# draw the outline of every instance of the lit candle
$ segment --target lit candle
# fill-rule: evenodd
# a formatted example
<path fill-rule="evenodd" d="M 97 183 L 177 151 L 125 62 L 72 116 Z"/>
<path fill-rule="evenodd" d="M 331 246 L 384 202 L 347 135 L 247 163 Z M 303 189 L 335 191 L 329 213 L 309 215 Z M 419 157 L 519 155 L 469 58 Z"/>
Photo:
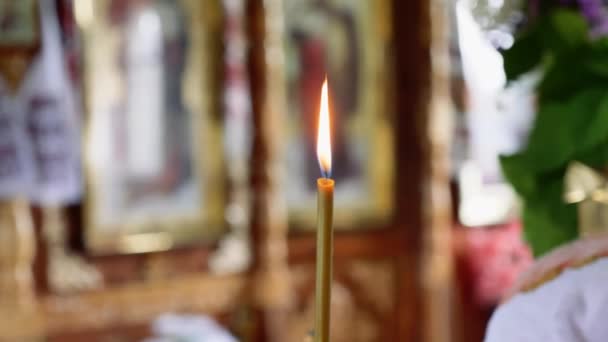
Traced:
<path fill-rule="evenodd" d="M 330 122 L 329 115 L 327 79 L 322 86 L 317 143 L 317 155 L 322 175 L 317 181 L 318 193 L 318 215 L 317 238 L 316 275 L 316 291 L 315 342 L 328 342 L 330 334 L 330 312 L 332 269 L 333 239 L 333 204 L 334 180 L 330 178 L 331 166 Z"/>

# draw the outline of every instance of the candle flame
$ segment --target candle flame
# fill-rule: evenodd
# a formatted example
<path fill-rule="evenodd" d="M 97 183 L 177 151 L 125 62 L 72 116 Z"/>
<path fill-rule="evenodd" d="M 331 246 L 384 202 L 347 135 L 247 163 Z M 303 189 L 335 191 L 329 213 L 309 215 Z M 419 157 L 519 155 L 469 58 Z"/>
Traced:
<path fill-rule="evenodd" d="M 322 86 L 319 119 L 317 142 L 317 156 L 323 177 L 329 178 L 331 173 L 331 160 L 332 158 L 331 153 L 330 130 L 329 108 L 328 101 L 328 89 L 327 80 L 326 78 Z"/>

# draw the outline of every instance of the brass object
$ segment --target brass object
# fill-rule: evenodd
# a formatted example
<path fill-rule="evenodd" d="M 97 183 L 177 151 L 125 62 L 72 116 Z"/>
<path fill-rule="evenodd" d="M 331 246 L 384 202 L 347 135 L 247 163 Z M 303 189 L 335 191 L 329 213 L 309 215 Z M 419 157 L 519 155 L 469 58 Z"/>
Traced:
<path fill-rule="evenodd" d="M 217 73 L 220 69 L 221 9 L 218 2 L 191 0 L 139 2 L 121 2 L 105 0 L 81 0 L 73 2 L 76 19 L 82 34 L 84 50 L 84 99 L 88 115 L 84 135 L 85 170 L 87 183 L 85 206 L 85 243 L 93 254 L 138 253 L 167 250 L 179 246 L 215 241 L 225 233 L 224 214 L 224 189 L 225 167 L 222 155 L 222 132 L 218 115 L 221 98 Z"/>
<path fill-rule="evenodd" d="M 565 175 L 564 186 L 564 202 L 578 205 L 578 227 L 580 236 L 584 237 L 605 232 L 608 230 L 608 177 L 599 171 L 594 169 L 579 162 L 572 162 L 568 167 Z"/>
<path fill-rule="evenodd" d="M 32 266 L 35 253 L 35 243 L 29 203 L 24 200 L 17 199 L 0 201 L 0 311 L 5 312 L 13 312 L 17 314 L 21 312 L 33 312 L 36 306 L 32 271 Z"/>

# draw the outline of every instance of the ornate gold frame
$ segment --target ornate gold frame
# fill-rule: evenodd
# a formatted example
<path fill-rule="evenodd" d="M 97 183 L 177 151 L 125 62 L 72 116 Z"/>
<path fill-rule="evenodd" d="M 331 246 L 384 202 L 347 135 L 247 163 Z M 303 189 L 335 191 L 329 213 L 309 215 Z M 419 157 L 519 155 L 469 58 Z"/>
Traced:
<path fill-rule="evenodd" d="M 359 32 L 358 38 L 365 63 L 361 67 L 360 71 L 363 81 L 360 92 L 361 96 L 356 126 L 347 128 L 356 136 L 367 139 L 371 148 L 368 153 L 370 157 L 363 169 L 367 189 L 369 189 L 369 196 L 358 203 L 341 207 L 337 203 L 334 213 L 335 229 L 351 229 L 359 227 L 372 227 L 379 226 L 388 221 L 392 216 L 394 205 L 394 198 L 395 142 L 392 124 L 394 90 L 390 70 L 392 63 L 389 52 L 392 35 L 391 0 L 377 0 L 369 3 L 371 14 L 365 14 L 367 21 L 365 25 L 367 29 Z M 316 197 L 313 192 L 303 205 L 289 208 L 289 220 L 291 228 L 307 230 L 314 229 L 316 217 Z M 292 118 L 286 117 L 285 122 L 288 132 L 293 130 L 294 125 Z M 374 130 L 369 136 L 365 131 Z M 340 188 L 339 181 L 335 187 Z M 309 181 L 314 184 L 315 178 Z"/>
<path fill-rule="evenodd" d="M 100 94 L 112 91 L 112 85 L 98 82 L 99 70 L 95 70 L 95 61 L 111 54 L 95 38 L 109 33 L 107 26 L 100 18 L 105 18 L 108 0 L 80 0 L 74 2 L 76 19 L 82 35 L 84 56 L 83 61 L 83 94 L 87 116 L 83 145 L 85 150 L 84 167 L 87 185 L 85 211 L 86 234 L 85 239 L 88 249 L 95 254 L 124 253 L 136 253 L 166 250 L 178 245 L 191 244 L 196 241 L 216 241 L 226 230 L 223 217 L 224 209 L 224 163 L 221 151 L 221 129 L 217 114 L 220 107 L 220 89 L 215 73 L 220 70 L 221 56 L 218 42 L 222 37 L 217 35 L 221 24 L 221 6 L 212 2 L 193 0 L 178 0 L 190 17 L 189 30 L 190 36 L 186 70 L 183 78 L 185 102 L 192 113 L 192 125 L 194 140 L 192 155 L 194 161 L 199 192 L 204 201 L 196 215 L 180 215 L 150 218 L 136 222 L 132 221 L 104 227 L 99 222 L 99 175 L 93 166 L 95 155 L 91 152 L 94 145 L 92 135 L 93 121 Z"/>

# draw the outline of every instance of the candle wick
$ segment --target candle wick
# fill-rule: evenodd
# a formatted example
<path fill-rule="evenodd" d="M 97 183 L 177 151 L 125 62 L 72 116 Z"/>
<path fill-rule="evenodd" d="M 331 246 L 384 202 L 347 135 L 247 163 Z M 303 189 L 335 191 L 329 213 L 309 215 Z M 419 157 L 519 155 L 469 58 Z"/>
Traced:
<path fill-rule="evenodd" d="M 331 178 L 331 171 L 329 171 L 322 169 L 321 172 L 322 178 L 327 178 L 327 179 Z"/>

